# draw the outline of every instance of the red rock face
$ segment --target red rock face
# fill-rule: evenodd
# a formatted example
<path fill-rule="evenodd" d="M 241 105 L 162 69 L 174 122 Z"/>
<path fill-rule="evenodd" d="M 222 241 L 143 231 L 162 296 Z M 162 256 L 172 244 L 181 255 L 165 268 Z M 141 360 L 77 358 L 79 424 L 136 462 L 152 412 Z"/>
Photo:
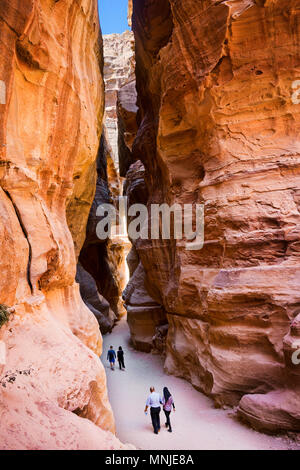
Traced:
<path fill-rule="evenodd" d="M 131 335 L 132 342 L 135 348 L 144 352 L 150 352 L 154 346 L 153 339 L 156 333 L 156 328 L 167 323 L 166 315 L 162 305 L 153 299 L 149 293 L 146 286 L 146 273 L 143 265 L 140 260 L 139 255 L 136 249 L 136 240 L 131 240 L 132 244 L 132 248 L 127 258 L 130 275 L 130 280 L 123 293 L 123 298 L 125 302 L 125 307 L 127 311 L 127 319 Z M 145 169 L 140 160 L 130 166 L 124 187 L 124 192 L 127 198 L 128 207 L 138 204 L 147 204 L 148 194 L 145 182 Z M 128 217 L 128 224 L 132 221 L 134 217 Z"/>
<path fill-rule="evenodd" d="M 15 308 L 8 322 L 1 326 L 0 447 L 6 449 L 76 449 L 124 447 L 113 435 L 114 421 L 107 397 L 105 372 L 100 360 L 102 341 L 97 321 L 81 300 L 79 287 L 74 281 L 76 264 L 75 247 L 77 255 L 85 238 L 85 228 L 95 188 L 96 176 L 96 158 L 101 132 L 104 96 L 101 72 L 101 53 L 96 0 L 77 1 L 19 0 L 3 0 L 0 5 L 0 267 L 0 303 Z M 6 380 L 12 372 L 14 380 Z"/>
<path fill-rule="evenodd" d="M 300 14 L 297 1 L 256 0 L 220 1 L 206 0 L 164 1 L 134 0 L 133 5 L 133 27 L 136 39 L 137 85 L 140 110 L 140 127 L 133 147 L 134 155 L 144 162 L 149 195 L 148 203 L 205 203 L 205 243 L 202 251 L 187 251 L 181 241 L 139 241 L 137 249 L 147 275 L 146 286 L 151 297 L 163 305 L 168 314 L 169 328 L 165 368 L 168 372 L 187 378 L 196 387 L 213 397 L 218 404 L 240 405 L 240 414 L 258 427 L 270 429 L 300 429 L 299 368 L 291 363 L 292 344 L 299 336 L 298 328 L 290 328 L 300 311 L 299 224 L 299 105 L 294 92 L 296 80 L 300 78 Z"/>

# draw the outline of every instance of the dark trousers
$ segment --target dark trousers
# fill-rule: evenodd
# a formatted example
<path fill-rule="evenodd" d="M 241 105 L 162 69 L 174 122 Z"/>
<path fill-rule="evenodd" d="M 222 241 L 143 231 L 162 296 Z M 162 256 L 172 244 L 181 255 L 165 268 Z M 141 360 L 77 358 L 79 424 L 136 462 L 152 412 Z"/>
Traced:
<path fill-rule="evenodd" d="M 155 433 L 158 433 L 158 431 L 160 428 L 160 414 L 161 408 L 159 407 L 153 408 L 155 407 L 151 407 L 150 410 L 151 417 L 153 428 Z"/>
<path fill-rule="evenodd" d="M 166 426 L 168 426 L 170 430 L 172 430 L 171 425 L 170 419 L 170 415 L 171 411 L 168 411 L 164 410 L 164 411 L 166 418 Z"/>
<path fill-rule="evenodd" d="M 124 358 L 119 358 L 121 359 L 118 359 L 120 369 L 123 367 L 125 370 Z"/>

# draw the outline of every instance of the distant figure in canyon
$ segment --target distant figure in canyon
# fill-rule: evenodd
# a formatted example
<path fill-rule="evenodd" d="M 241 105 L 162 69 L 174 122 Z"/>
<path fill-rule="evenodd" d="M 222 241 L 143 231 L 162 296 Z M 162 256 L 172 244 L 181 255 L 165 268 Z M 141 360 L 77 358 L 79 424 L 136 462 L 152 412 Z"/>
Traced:
<path fill-rule="evenodd" d="M 116 357 L 116 354 L 113 348 L 113 346 L 110 346 L 110 348 L 107 354 L 107 361 L 108 359 L 110 364 L 111 370 L 114 370 L 115 361 Z"/>
<path fill-rule="evenodd" d="M 168 431 L 172 433 L 172 429 L 170 419 L 170 414 L 172 410 L 172 405 L 175 413 L 175 406 L 173 398 L 170 392 L 167 387 L 164 387 L 163 392 L 163 409 L 166 417 L 166 421 L 165 425 L 169 428 Z"/>
<path fill-rule="evenodd" d="M 117 357 L 119 364 L 120 370 L 125 370 L 124 356 L 124 352 L 121 346 L 119 346 L 119 348 L 117 352 Z"/>
<path fill-rule="evenodd" d="M 147 414 L 148 407 L 150 407 L 150 412 L 154 433 L 157 434 L 160 430 L 160 416 L 161 406 L 159 405 L 163 404 L 163 401 L 159 393 L 155 392 L 155 388 L 154 387 L 150 387 L 150 394 L 147 399 L 146 404 L 145 410 L 145 414 Z"/>

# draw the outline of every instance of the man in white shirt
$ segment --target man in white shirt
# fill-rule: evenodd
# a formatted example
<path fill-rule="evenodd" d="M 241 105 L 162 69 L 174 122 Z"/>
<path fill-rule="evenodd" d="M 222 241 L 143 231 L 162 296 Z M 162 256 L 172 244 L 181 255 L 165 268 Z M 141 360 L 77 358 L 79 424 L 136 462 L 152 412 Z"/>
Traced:
<path fill-rule="evenodd" d="M 147 399 L 146 403 L 145 412 L 147 414 L 148 407 L 150 407 L 150 412 L 154 433 L 157 434 L 160 430 L 160 413 L 161 409 L 160 405 L 164 403 L 159 393 L 155 392 L 155 388 L 154 387 L 150 387 L 150 394 Z"/>

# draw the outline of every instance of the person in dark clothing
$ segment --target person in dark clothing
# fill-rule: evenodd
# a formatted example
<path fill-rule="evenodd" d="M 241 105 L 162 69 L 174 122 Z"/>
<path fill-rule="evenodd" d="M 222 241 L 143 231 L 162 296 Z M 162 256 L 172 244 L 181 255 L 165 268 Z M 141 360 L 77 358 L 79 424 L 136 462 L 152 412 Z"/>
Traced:
<path fill-rule="evenodd" d="M 173 406 L 174 413 L 175 411 L 175 406 L 173 398 L 167 387 L 164 387 L 163 392 L 163 408 L 166 418 L 166 424 L 165 422 L 166 427 L 169 427 L 168 431 L 172 433 L 172 429 L 170 419 L 170 414 Z"/>
<path fill-rule="evenodd" d="M 107 360 L 109 360 L 110 364 L 111 370 L 114 370 L 115 361 L 116 357 L 116 354 L 113 348 L 113 346 L 110 346 L 110 348 L 107 354 Z"/>
<path fill-rule="evenodd" d="M 119 346 L 119 348 L 117 352 L 117 357 L 119 364 L 120 370 L 124 369 L 125 371 L 124 356 L 124 351 L 123 351 L 121 346 Z"/>

